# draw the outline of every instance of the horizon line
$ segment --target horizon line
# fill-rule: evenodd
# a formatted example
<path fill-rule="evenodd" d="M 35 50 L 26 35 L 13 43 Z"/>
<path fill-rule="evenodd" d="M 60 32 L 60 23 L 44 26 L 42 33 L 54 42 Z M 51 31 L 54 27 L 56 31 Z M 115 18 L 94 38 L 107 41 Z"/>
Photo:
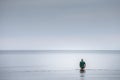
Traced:
<path fill-rule="evenodd" d="M 48 49 L 44 50 L 45 49 L 41 50 L 0 50 L 1 51 L 120 51 L 118 50 L 117 50 L 113 49 L 115 50 L 108 49 L 104 50 L 104 49 L 92 50 L 65 50 L 67 49 L 63 50 L 64 49 L 58 50 L 54 50 L 50 49 L 52 50 Z"/>

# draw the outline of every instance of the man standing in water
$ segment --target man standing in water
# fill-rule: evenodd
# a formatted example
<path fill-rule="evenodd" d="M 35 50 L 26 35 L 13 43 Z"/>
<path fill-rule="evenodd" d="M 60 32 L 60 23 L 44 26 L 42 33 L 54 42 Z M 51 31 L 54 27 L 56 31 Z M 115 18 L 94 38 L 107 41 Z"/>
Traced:
<path fill-rule="evenodd" d="M 81 71 L 84 71 L 84 69 L 86 66 L 86 64 L 83 60 L 82 58 L 79 65 L 81 69 Z"/>

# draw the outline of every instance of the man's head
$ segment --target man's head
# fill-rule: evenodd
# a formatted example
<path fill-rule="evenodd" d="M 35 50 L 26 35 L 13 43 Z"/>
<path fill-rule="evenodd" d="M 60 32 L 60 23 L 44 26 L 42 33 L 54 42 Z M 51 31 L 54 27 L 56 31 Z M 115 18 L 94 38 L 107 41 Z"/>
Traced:
<path fill-rule="evenodd" d="M 83 61 L 83 59 L 80 60 Z"/>

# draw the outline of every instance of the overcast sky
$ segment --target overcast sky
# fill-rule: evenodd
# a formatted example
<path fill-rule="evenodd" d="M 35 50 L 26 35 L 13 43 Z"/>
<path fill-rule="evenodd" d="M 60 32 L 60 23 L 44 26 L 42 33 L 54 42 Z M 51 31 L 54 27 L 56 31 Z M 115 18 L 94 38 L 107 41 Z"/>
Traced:
<path fill-rule="evenodd" d="M 120 50 L 120 0 L 0 0 L 0 50 L 44 50 L 48 49 L 51 50 L 60 49 L 65 50 L 63 49 L 72 50 L 110 50 Z"/>

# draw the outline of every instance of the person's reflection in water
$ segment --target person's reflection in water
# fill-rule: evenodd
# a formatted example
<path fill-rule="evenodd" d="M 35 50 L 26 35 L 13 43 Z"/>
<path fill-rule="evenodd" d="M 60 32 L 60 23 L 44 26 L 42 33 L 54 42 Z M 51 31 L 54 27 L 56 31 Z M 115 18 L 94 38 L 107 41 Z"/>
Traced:
<path fill-rule="evenodd" d="M 85 77 L 85 70 L 83 71 L 80 70 L 80 77 Z"/>
<path fill-rule="evenodd" d="M 80 70 L 80 80 L 84 80 L 85 74 L 85 70 Z"/>

